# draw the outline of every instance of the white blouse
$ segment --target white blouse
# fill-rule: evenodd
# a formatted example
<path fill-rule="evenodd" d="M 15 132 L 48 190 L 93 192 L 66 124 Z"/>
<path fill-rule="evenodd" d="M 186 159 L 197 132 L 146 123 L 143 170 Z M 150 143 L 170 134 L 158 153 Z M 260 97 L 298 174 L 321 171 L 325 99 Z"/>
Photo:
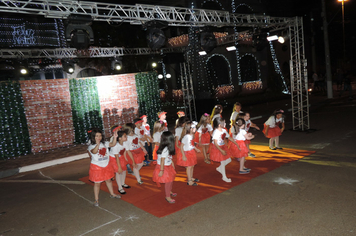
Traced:
<path fill-rule="evenodd" d="M 194 149 L 195 146 L 194 146 L 192 142 L 194 137 L 193 136 L 193 135 L 188 134 L 184 136 L 181 142 L 183 145 L 184 143 L 183 150 L 184 151 L 189 151 L 193 149 Z"/>
<path fill-rule="evenodd" d="M 165 147 L 162 152 L 162 153 L 157 155 L 157 164 L 160 165 L 161 165 L 161 158 L 164 158 L 164 165 L 167 166 L 171 165 L 172 163 L 172 155 L 169 155 L 169 152 L 167 147 Z"/>
<path fill-rule="evenodd" d="M 99 145 L 98 153 L 94 154 L 90 151 L 96 147 L 96 144 L 91 144 L 88 146 L 88 150 L 91 155 L 91 163 L 101 167 L 105 167 L 108 165 L 109 161 L 109 153 L 108 149 L 109 145 L 109 142 L 106 141 L 105 144 L 101 143 Z"/>
<path fill-rule="evenodd" d="M 217 129 L 215 129 L 212 135 L 212 143 L 214 143 L 214 140 L 217 140 L 217 144 L 220 146 L 224 145 L 225 143 L 225 138 L 226 138 L 230 137 L 228 133 L 225 129 L 222 129 L 222 131 L 220 131 Z"/>

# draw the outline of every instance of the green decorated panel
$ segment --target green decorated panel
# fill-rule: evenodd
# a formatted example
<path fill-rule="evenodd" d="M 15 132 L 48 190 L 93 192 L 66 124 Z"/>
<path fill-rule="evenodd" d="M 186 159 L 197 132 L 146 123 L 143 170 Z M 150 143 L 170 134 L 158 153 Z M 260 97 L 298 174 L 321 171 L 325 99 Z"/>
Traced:
<path fill-rule="evenodd" d="M 24 102 L 22 96 L 21 88 L 19 82 L 1 82 L 0 85 L 0 152 L 0 159 L 9 159 L 18 156 L 29 154 L 31 151 L 31 143 L 27 123 L 24 107 Z"/>
<path fill-rule="evenodd" d="M 86 79 L 69 79 L 72 112 L 74 129 L 75 133 L 75 143 L 86 143 L 88 135 L 87 134 L 90 129 L 94 127 L 98 128 L 103 129 L 103 122 L 100 107 L 100 103 L 97 86 L 97 78 L 90 78 Z"/>
<path fill-rule="evenodd" d="M 135 76 L 137 95 L 138 95 L 139 111 L 140 115 L 144 114 L 147 115 L 148 121 L 153 131 L 153 125 L 156 120 L 158 120 L 157 113 L 161 108 L 161 103 L 159 95 L 159 86 L 156 72 L 150 72 L 148 73 L 140 73 Z"/>

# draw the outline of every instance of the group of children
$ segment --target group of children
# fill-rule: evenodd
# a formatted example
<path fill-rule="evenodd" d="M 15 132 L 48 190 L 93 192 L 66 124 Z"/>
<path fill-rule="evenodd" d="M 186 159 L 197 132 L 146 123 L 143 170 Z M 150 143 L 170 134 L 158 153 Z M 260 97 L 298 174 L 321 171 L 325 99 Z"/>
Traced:
<path fill-rule="evenodd" d="M 152 175 L 152 180 L 158 184 L 165 183 L 165 200 L 170 203 L 175 203 L 174 198 L 178 194 L 171 192 L 176 173 L 175 164 L 186 168 L 187 186 L 197 186 L 200 180 L 194 177 L 194 167 L 197 163 L 197 153 L 202 150 L 205 163 L 209 164 L 213 161 L 221 163 L 216 169 L 221 175 L 224 182 L 232 182 L 227 176 L 225 167 L 231 162 L 231 157 L 239 159 L 239 174 L 248 174 L 251 170 L 244 165 L 246 156 L 255 157 L 249 150 L 250 141 L 255 136 L 248 132 L 251 127 L 260 130 L 258 126 L 250 121 L 250 114 L 241 112 L 241 103 L 235 103 L 230 120 L 230 131 L 226 127 L 226 123 L 222 115 L 223 108 L 220 104 L 215 106 L 211 115 L 204 113 L 201 117 L 199 122 L 191 121 L 185 116 L 183 111 L 179 111 L 174 134 L 167 129 L 166 112 L 158 112 L 158 120 L 154 123 L 153 132 L 151 137 L 150 127 L 147 122 L 147 116 L 144 115 L 134 120 L 134 123 L 128 123 L 123 126 L 115 126 L 111 128 L 113 135 L 108 143 L 105 139 L 103 132 L 98 129 L 90 129 L 90 144 L 87 151 L 91 157 L 91 163 L 89 173 L 89 180 L 94 182 L 95 207 L 99 205 L 99 196 L 100 184 L 105 181 L 112 198 L 120 198 L 120 196 L 113 193 L 112 178 L 115 177 L 119 194 L 126 194 L 125 190 L 131 187 L 125 183 L 127 166 L 131 166 L 138 184 L 143 184 L 139 171 L 143 166 L 152 162 L 156 165 Z M 279 137 L 284 129 L 283 110 L 278 110 L 265 122 L 263 132 L 266 137 L 270 138 L 269 147 L 273 150 L 279 149 Z M 278 127 L 282 124 L 282 130 Z"/>

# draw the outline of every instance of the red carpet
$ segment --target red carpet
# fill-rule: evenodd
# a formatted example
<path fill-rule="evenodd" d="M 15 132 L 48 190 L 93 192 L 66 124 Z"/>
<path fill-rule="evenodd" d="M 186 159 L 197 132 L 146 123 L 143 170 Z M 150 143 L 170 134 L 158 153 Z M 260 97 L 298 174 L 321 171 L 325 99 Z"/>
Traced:
<path fill-rule="evenodd" d="M 250 145 L 251 149 L 257 158 L 247 158 L 246 167 L 252 169 L 250 174 L 242 175 L 238 174 L 239 166 L 239 162 L 233 159 L 231 163 L 227 165 L 226 169 L 227 177 L 232 179 L 231 183 L 224 182 L 221 178 L 221 174 L 215 170 L 219 163 L 207 164 L 203 161 L 203 157 L 202 153 L 198 153 L 198 163 L 195 167 L 194 172 L 194 177 L 200 179 L 199 186 L 187 186 L 186 179 L 185 168 L 176 166 L 177 175 L 172 190 L 178 194 L 175 204 L 170 204 L 165 201 L 164 184 L 159 188 L 152 180 L 152 174 L 154 167 L 153 163 L 147 167 L 143 167 L 140 171 L 141 177 L 145 184 L 139 185 L 133 175 L 128 174 L 126 178 L 126 184 L 130 185 L 131 189 L 126 189 L 127 194 L 122 196 L 122 200 L 128 202 L 157 217 L 163 217 L 173 213 L 196 203 L 250 180 L 251 179 L 273 170 L 287 163 L 298 160 L 315 152 L 310 151 L 291 149 L 284 149 L 280 151 L 271 151 L 268 146 Z M 83 182 L 94 185 L 88 181 L 88 176 L 80 179 Z M 115 193 L 117 193 L 117 183 L 113 181 Z M 108 192 L 104 182 L 101 189 Z"/>

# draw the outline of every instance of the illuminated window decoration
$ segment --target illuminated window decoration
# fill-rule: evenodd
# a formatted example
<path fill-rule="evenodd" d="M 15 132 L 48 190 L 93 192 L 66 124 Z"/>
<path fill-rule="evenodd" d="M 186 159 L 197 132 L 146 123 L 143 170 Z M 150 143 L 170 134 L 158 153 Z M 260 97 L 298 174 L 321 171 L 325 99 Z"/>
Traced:
<path fill-rule="evenodd" d="M 232 84 L 231 66 L 229 60 L 224 55 L 220 54 L 212 54 L 206 61 L 205 67 L 207 71 L 207 77 L 210 84 L 210 88 L 211 92 L 217 100 L 216 102 L 222 104 L 226 103 L 226 100 L 222 101 L 218 99 L 224 99 L 228 97 L 233 92 L 234 88 Z"/>
<path fill-rule="evenodd" d="M 252 81 L 254 82 L 249 82 L 243 83 L 243 88 L 247 90 L 254 90 L 261 89 L 263 88 L 263 84 L 262 81 Z"/>
<path fill-rule="evenodd" d="M 157 114 L 161 109 L 161 103 L 160 99 L 161 93 L 159 89 L 159 84 L 156 72 L 149 72 L 147 73 L 139 73 L 135 75 L 136 86 L 137 96 L 138 96 L 139 112 L 140 115 L 144 114 L 147 115 L 148 122 L 151 127 L 153 127 L 155 121 L 158 120 Z"/>
<path fill-rule="evenodd" d="M 162 89 L 160 89 L 160 98 L 161 102 L 165 102 L 166 100 L 166 92 Z"/>
<path fill-rule="evenodd" d="M 261 79 L 261 75 L 260 64 L 256 56 L 250 53 L 246 53 L 240 57 L 240 63 L 239 61 L 240 67 L 240 75 L 241 79 L 239 84 L 241 85 L 242 83 L 247 82 L 260 81 Z"/>
<path fill-rule="evenodd" d="M 84 79 L 69 79 L 70 92 L 73 123 L 75 136 L 75 143 L 86 143 L 88 140 L 88 130 L 94 127 L 96 128 L 103 129 L 103 122 L 101 112 L 100 101 L 98 93 L 97 78 L 86 78 Z"/>
<path fill-rule="evenodd" d="M 189 42 L 189 34 L 185 34 L 176 37 L 170 38 L 168 40 L 168 44 L 172 47 L 181 47 L 188 46 Z M 213 32 L 214 35 L 216 39 L 222 38 L 227 36 L 228 34 L 228 32 Z"/>
<path fill-rule="evenodd" d="M 45 18 L 46 22 L 35 22 L 30 18 L 26 19 L 20 18 L 0 18 L 0 47 L 66 47 L 66 42 L 64 32 L 64 26 L 62 20 L 54 19 L 46 19 Z"/>
<path fill-rule="evenodd" d="M 206 61 L 206 67 L 208 71 L 209 78 L 212 80 L 218 81 L 223 80 L 221 83 L 222 84 L 232 84 L 232 80 L 231 67 L 229 60 L 224 55 L 220 54 L 212 54 Z M 227 80 L 223 78 L 227 76 L 225 76 L 220 74 L 219 75 L 215 74 L 217 73 L 217 69 L 220 69 L 221 72 L 226 72 L 225 68 L 221 68 L 223 65 L 224 64 L 216 60 L 217 59 L 221 58 L 226 62 L 228 74 L 228 81 L 225 81 Z M 215 58 L 215 64 L 214 61 L 213 61 Z M 214 62 L 215 66 L 213 64 Z"/>
<path fill-rule="evenodd" d="M 12 158 L 14 159 L 19 156 L 29 154 L 31 151 L 31 144 L 25 112 L 24 107 L 24 103 L 20 86 L 19 82 L 0 82 L 0 136 L 2 137 L 0 141 L 0 160 L 4 160 Z"/>
<path fill-rule="evenodd" d="M 287 85 L 285 81 L 285 79 L 283 75 L 277 58 L 274 47 L 273 46 L 273 42 L 269 41 L 270 49 L 273 62 L 276 73 L 280 76 L 284 86 L 284 88 L 282 92 L 285 94 L 290 94 L 290 92 Z"/>
<path fill-rule="evenodd" d="M 175 90 L 174 89 L 172 90 L 173 100 L 177 103 L 182 102 L 183 100 L 183 91 L 181 89 Z"/>
<path fill-rule="evenodd" d="M 232 85 L 221 85 L 216 88 L 215 89 L 215 95 L 217 99 L 224 99 L 230 97 L 235 93 L 233 93 L 234 91 L 234 86 Z"/>

